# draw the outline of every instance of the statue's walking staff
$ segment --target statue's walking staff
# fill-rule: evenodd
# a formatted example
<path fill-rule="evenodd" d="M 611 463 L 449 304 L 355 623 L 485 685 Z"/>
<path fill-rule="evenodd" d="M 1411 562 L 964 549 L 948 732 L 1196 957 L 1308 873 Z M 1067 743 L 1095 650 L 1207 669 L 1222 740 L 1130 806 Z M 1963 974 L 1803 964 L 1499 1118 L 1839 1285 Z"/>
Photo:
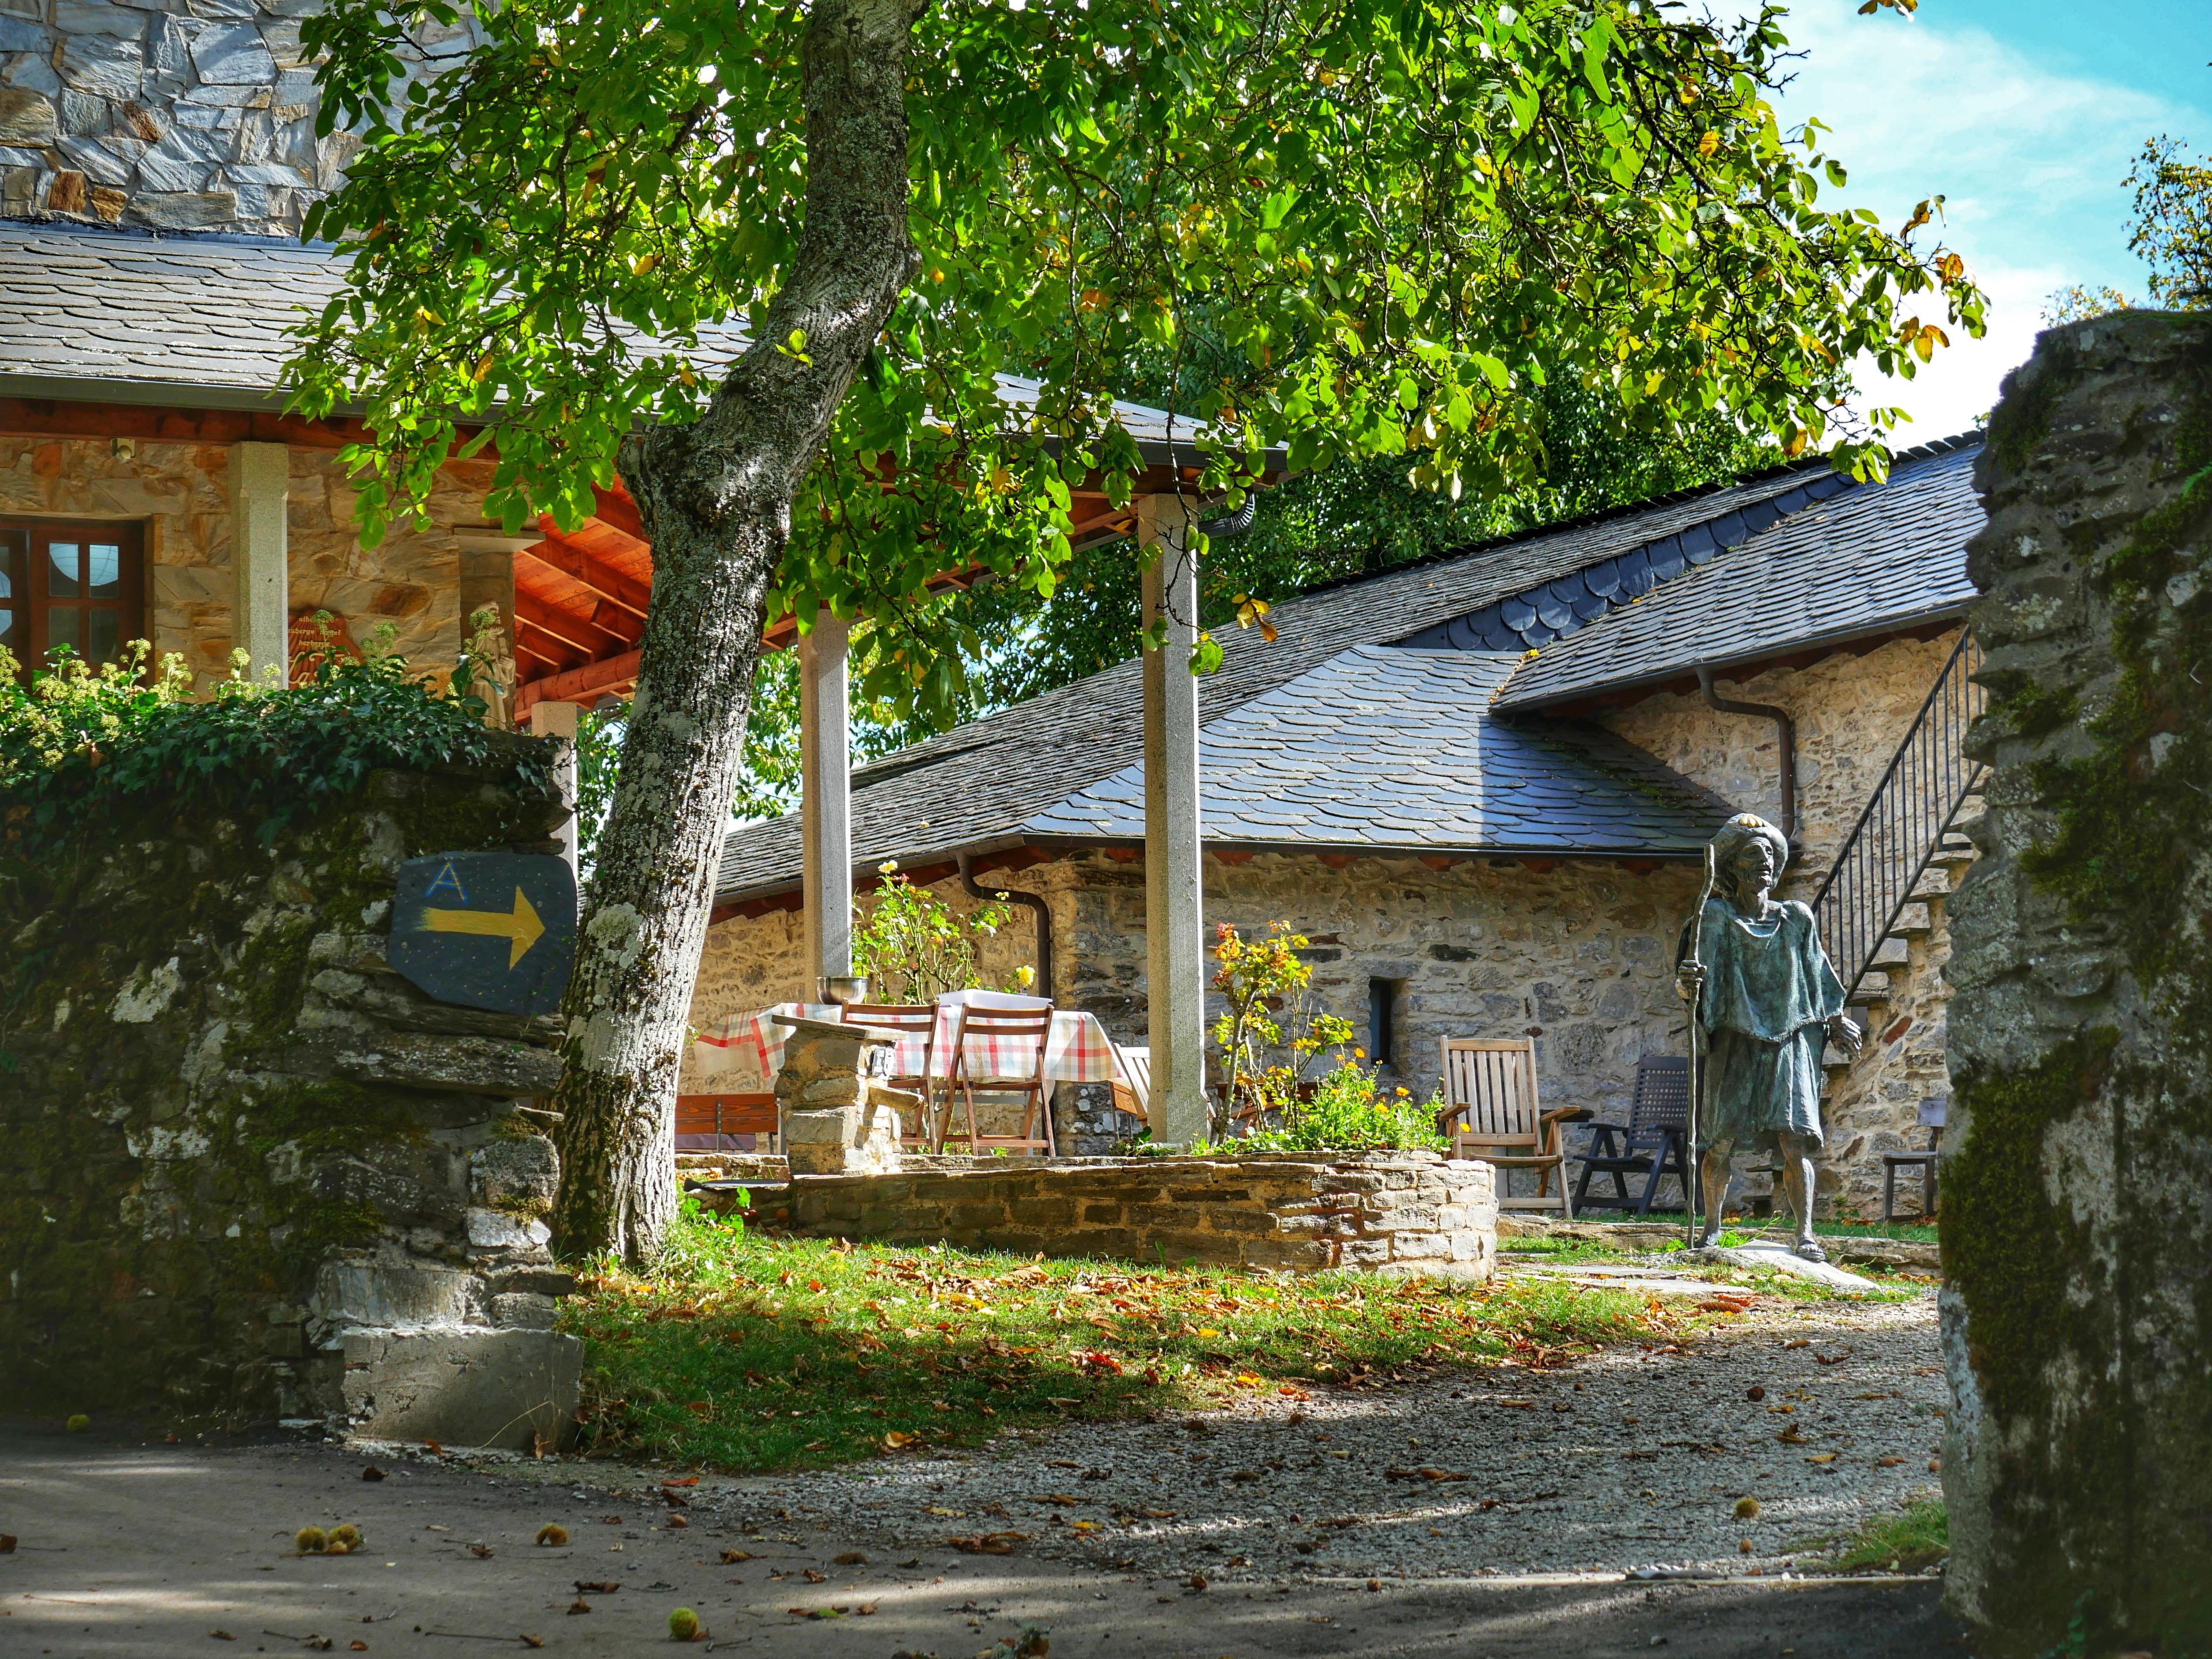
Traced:
<path fill-rule="evenodd" d="M 1702 1051 L 1700 1015 L 1703 987 L 1702 927 L 1704 915 L 1717 885 L 1717 864 L 1714 845 L 1709 842 L 1705 848 L 1705 882 L 1692 919 L 1688 961 L 1697 975 L 1689 1000 L 1689 1030 L 1688 1127 L 1683 1179 L 1688 1221 L 1687 1248 L 1698 1246 L 1699 1111 L 1702 1097 Z"/>

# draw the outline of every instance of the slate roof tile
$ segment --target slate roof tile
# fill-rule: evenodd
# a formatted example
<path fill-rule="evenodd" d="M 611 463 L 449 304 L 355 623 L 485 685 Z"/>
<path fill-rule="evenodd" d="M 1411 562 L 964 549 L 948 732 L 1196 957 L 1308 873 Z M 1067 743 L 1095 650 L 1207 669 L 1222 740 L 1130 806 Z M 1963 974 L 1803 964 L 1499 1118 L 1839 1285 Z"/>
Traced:
<path fill-rule="evenodd" d="M 1899 459 L 1886 483 L 1849 489 L 1791 515 L 1650 592 L 1638 605 L 1614 611 L 1549 645 L 1522 664 L 1497 702 L 1499 711 L 1533 711 L 1593 694 L 1675 678 L 1703 661 L 1717 668 L 1755 661 L 1825 640 L 1844 640 L 1961 614 L 1974 591 L 1965 573 L 1965 543 L 1985 521 L 1972 476 L 1979 440 Z"/>

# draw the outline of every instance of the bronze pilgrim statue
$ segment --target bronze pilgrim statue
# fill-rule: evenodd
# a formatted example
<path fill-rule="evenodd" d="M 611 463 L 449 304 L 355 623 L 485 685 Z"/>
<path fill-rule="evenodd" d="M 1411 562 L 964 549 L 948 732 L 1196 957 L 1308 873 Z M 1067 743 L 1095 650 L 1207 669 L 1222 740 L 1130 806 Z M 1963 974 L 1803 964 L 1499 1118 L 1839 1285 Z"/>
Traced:
<path fill-rule="evenodd" d="M 1790 850 L 1782 831 L 1755 815 L 1732 817 L 1713 839 L 1715 884 L 1699 915 L 1685 925 L 1678 953 L 1678 991 L 1692 1006 L 1705 1055 L 1699 1113 L 1705 1247 L 1717 1243 L 1733 1154 L 1739 1151 L 1771 1150 L 1796 1221 L 1796 1255 L 1815 1261 L 1826 1259 L 1813 1237 L 1813 1157 L 1824 1145 L 1820 1111 L 1824 1042 L 1831 1039 L 1856 1052 L 1862 1030 L 1844 1014 L 1845 990 L 1822 946 L 1812 912 L 1804 903 L 1772 897 Z"/>

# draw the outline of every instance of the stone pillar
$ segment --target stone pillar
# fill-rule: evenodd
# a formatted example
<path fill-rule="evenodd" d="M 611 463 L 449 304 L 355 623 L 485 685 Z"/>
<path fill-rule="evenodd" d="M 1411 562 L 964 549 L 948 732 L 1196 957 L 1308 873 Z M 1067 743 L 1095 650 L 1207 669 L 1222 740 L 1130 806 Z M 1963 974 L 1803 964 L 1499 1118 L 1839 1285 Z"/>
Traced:
<path fill-rule="evenodd" d="M 824 610 L 818 611 L 813 629 L 799 641 L 801 691 L 803 900 L 806 993 L 810 999 L 820 995 L 819 980 L 852 973 L 851 926 L 853 902 L 848 686 L 848 623 Z"/>
<path fill-rule="evenodd" d="M 2078 1648 L 2067 1632 L 2080 1616 L 2090 1654 L 2212 1649 L 2212 317 L 2124 312 L 2045 332 L 2031 361 L 2007 380 L 1977 471 L 1990 518 L 1969 548 L 1990 707 L 1969 747 L 1995 767 L 1976 839 L 1983 853 L 1951 905 L 1949 1058 L 1954 1088 L 1942 1166 L 1942 1351 L 1953 1393 L 1942 1466 L 1953 1551 L 1946 1591 L 1952 1609 L 1982 1627 L 1975 1650 L 1995 1659 Z"/>
<path fill-rule="evenodd" d="M 776 1016 L 776 1023 L 790 1030 L 775 1087 L 783 1145 L 792 1176 L 896 1172 L 901 1166 L 899 1113 L 920 1109 L 921 1097 L 863 1074 L 866 1050 L 895 1046 L 896 1033 L 842 1023 Z"/>
<path fill-rule="evenodd" d="M 282 443 L 240 442 L 230 446 L 231 556 L 234 577 L 234 647 L 249 653 L 251 675 L 258 681 L 273 666 L 279 679 L 289 678 L 289 449 Z"/>
<path fill-rule="evenodd" d="M 1207 1122 L 1205 1071 L 1206 962 L 1201 890 L 1198 683 L 1188 666 L 1199 629 L 1196 559 L 1184 550 L 1188 520 L 1177 497 L 1153 495 L 1138 503 L 1139 540 L 1150 560 L 1142 574 L 1145 623 L 1165 622 L 1165 646 L 1143 656 L 1148 1027 L 1152 1073 L 1150 1124 L 1154 1140 L 1182 1146 L 1204 1134 Z"/>
<path fill-rule="evenodd" d="M 578 742 L 580 708 L 574 702 L 543 701 L 532 704 L 528 712 L 531 735 L 541 738 L 556 738 L 564 740 L 555 769 L 555 781 L 570 813 L 557 834 L 562 856 L 575 871 L 579 863 L 580 827 L 576 813 L 580 799 L 580 776 Z"/>

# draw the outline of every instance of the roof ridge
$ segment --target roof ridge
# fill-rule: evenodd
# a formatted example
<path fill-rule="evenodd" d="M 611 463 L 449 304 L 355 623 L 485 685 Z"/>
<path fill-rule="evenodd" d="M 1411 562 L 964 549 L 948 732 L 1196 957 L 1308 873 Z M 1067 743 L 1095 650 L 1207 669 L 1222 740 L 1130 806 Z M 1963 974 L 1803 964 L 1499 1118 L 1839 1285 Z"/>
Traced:
<path fill-rule="evenodd" d="M 1778 481 L 1793 472 L 1832 471 L 1826 456 L 1815 456 L 1783 463 L 1720 483 L 1696 485 L 1488 538 L 1438 550 L 1375 570 L 1327 579 L 1300 589 L 1279 603 L 1282 604 L 1459 559 L 1500 551 L 1538 539 L 1590 529 L 1645 513 L 1691 503 L 1699 498 Z M 1923 459 L 1984 442 L 1986 434 L 1976 429 L 1893 453 L 1892 465 Z"/>

